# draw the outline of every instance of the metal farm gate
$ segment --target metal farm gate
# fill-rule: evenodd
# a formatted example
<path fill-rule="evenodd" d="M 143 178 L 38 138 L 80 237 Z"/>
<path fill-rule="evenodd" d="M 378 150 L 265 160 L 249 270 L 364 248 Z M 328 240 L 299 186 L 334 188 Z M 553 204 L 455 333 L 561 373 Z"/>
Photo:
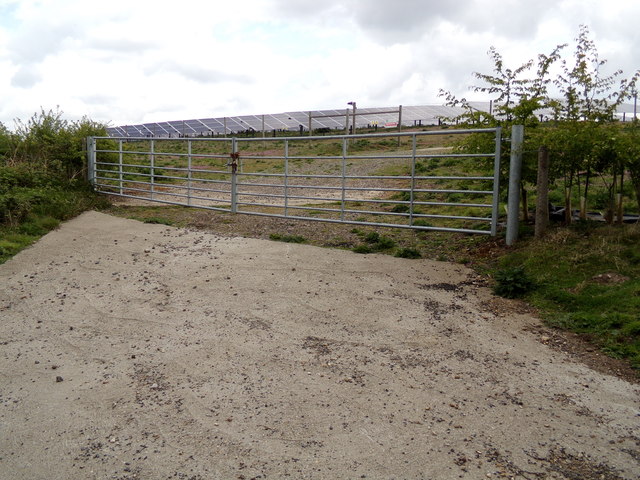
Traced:
<path fill-rule="evenodd" d="M 499 200 L 498 196 L 501 147 L 501 128 L 468 130 L 439 130 L 415 132 L 304 137 L 165 138 L 93 137 L 88 138 L 89 178 L 96 191 L 111 195 L 166 204 L 189 206 L 227 212 L 329 222 L 496 235 Z M 457 152 L 453 145 L 463 137 L 471 135 L 484 139 L 478 145 L 487 145 L 486 150 L 471 154 Z"/>

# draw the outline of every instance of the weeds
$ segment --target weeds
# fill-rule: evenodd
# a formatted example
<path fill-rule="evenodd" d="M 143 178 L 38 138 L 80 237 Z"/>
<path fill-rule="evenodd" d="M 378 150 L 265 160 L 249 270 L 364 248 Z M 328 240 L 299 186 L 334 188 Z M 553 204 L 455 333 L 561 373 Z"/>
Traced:
<path fill-rule="evenodd" d="M 160 224 L 169 226 L 173 225 L 173 221 L 170 220 L 165 218 L 159 217 L 152 217 L 144 220 L 144 223 L 151 224 Z"/>
<path fill-rule="evenodd" d="M 283 235 L 279 234 L 270 234 L 269 237 L 271 240 L 284 242 L 289 243 L 297 243 L 299 244 L 307 242 L 304 237 L 298 235 L 286 234 Z"/>
<path fill-rule="evenodd" d="M 353 229 L 352 232 L 358 234 L 366 243 L 358 245 L 352 249 L 356 253 L 366 254 L 369 253 L 387 251 L 394 248 L 396 246 L 396 242 L 392 239 L 385 236 L 381 236 L 378 232 L 374 231 L 367 233 L 362 232 L 357 229 Z"/>
<path fill-rule="evenodd" d="M 394 256 L 400 258 L 417 259 L 422 257 L 421 253 L 417 250 L 418 249 L 408 247 L 404 247 L 397 250 Z"/>
<path fill-rule="evenodd" d="M 501 269 L 495 275 L 496 284 L 493 289 L 494 294 L 508 298 L 516 298 L 521 297 L 530 292 L 534 286 L 534 282 L 526 273 L 523 267 L 520 266 Z"/>

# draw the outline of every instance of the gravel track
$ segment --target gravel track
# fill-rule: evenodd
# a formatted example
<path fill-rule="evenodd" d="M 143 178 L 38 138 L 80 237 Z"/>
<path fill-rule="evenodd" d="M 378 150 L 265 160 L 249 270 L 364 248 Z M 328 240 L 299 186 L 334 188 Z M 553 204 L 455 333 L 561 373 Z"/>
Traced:
<path fill-rule="evenodd" d="M 469 479 L 492 478 L 543 479 L 636 479 L 640 474 L 639 386 L 592 370 L 540 341 L 539 321 L 505 300 L 495 299 L 470 270 L 458 265 L 426 260 L 410 260 L 244 238 L 234 238 L 137 222 L 89 211 L 66 224 L 0 267 L 0 479 L 117 479 L 302 478 Z M 507 314 L 496 316 L 486 305 L 499 301 Z"/>

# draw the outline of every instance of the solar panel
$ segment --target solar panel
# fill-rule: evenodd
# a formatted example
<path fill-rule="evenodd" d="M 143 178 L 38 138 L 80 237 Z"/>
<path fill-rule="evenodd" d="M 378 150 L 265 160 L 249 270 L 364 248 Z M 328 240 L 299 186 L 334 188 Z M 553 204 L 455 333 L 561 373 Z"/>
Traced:
<path fill-rule="evenodd" d="M 264 119 L 264 131 L 282 130 L 297 131 L 301 128 L 308 132 L 310 114 L 312 116 L 312 129 L 326 128 L 345 131 L 345 113 L 349 112 L 349 125 L 353 122 L 353 109 L 345 107 L 341 109 L 287 112 L 267 114 L 182 120 L 111 127 L 106 128 L 109 136 L 143 137 L 156 136 L 161 137 L 183 135 L 190 136 L 209 135 L 213 134 L 218 135 L 237 133 L 252 129 L 261 133 Z M 441 118 L 453 118 L 465 112 L 463 108 L 441 105 L 402 106 L 402 126 L 438 124 Z M 357 107 L 356 124 L 359 128 L 369 125 L 398 122 L 398 107 Z M 470 106 L 478 110 L 488 112 L 491 108 L 489 102 L 469 102 Z M 623 104 L 617 111 L 629 113 L 633 111 L 633 106 Z M 546 116 L 551 112 L 541 111 L 540 113 Z"/>

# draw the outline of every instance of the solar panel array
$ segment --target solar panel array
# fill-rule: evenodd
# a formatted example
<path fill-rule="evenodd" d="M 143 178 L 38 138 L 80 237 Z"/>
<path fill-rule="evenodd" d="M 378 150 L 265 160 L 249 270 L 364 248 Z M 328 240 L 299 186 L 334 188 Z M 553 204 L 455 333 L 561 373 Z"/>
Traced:
<path fill-rule="evenodd" d="M 353 110 L 349 107 L 344 109 L 288 112 L 282 113 L 209 118 L 147 123 L 134 125 L 126 125 L 106 128 L 109 136 L 116 137 L 202 137 L 225 135 L 234 135 L 246 132 L 271 132 L 275 131 L 308 132 L 311 117 L 311 130 L 326 129 L 344 131 L 346 123 L 345 114 L 349 112 L 349 126 L 353 121 Z M 365 108 L 356 108 L 356 128 L 372 127 L 376 125 L 380 127 L 392 126 L 398 122 L 400 108 L 402 126 L 421 126 L 437 125 L 443 119 L 453 118 L 465 112 L 462 108 L 439 105 L 425 105 L 421 106 L 408 106 Z M 621 119 L 632 120 L 636 106 L 624 104 L 619 106 L 617 116 Z M 468 102 L 471 107 L 480 111 L 490 112 L 490 102 Z M 551 115 L 550 110 L 541 110 L 537 113 L 547 117 Z"/>
<path fill-rule="evenodd" d="M 302 131 L 308 133 L 310 116 L 312 130 L 323 129 L 344 130 L 346 122 L 345 115 L 349 111 L 349 126 L 353 121 L 353 111 L 350 107 L 345 109 L 289 112 L 271 114 L 208 118 L 148 123 L 113 127 L 107 129 L 109 136 L 116 137 L 190 137 L 229 135 L 250 131 L 260 132 L 285 131 L 297 132 Z M 406 106 L 370 108 L 356 108 L 356 128 L 377 126 L 382 127 L 398 123 L 401 108 L 402 126 L 429 125 L 439 124 L 439 119 L 455 117 L 464 111 L 460 108 L 437 105 L 425 105 L 423 106 Z M 472 105 L 477 109 L 488 111 L 489 102 L 477 102 Z"/>

